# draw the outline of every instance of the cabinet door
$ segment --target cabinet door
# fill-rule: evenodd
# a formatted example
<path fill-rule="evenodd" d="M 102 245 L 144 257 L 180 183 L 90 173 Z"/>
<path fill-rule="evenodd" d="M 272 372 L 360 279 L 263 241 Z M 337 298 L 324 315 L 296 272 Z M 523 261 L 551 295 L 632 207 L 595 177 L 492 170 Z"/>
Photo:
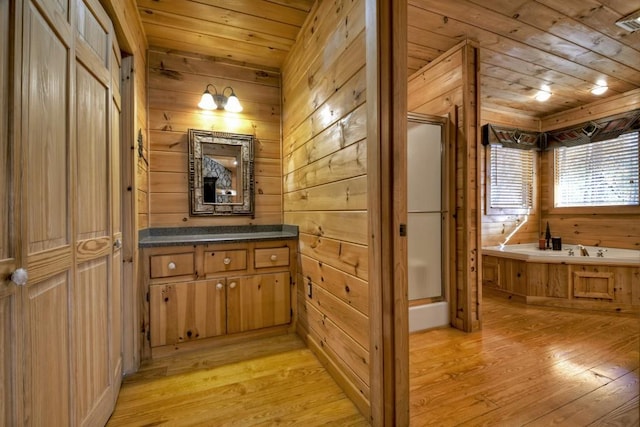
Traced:
<path fill-rule="evenodd" d="M 226 314 L 225 305 L 225 283 L 224 279 L 159 285 L 150 286 L 150 315 L 151 343 L 152 347 L 185 342 L 224 334 Z"/>
<path fill-rule="evenodd" d="M 290 285 L 289 272 L 237 277 L 227 278 L 227 310 L 228 314 L 227 323 L 227 330 L 229 334 L 289 323 L 291 319 L 290 292 Z"/>

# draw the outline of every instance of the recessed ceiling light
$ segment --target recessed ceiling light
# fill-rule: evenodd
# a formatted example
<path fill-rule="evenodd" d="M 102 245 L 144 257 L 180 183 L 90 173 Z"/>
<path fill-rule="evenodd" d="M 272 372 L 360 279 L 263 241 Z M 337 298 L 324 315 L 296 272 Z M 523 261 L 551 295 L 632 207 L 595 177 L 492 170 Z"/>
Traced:
<path fill-rule="evenodd" d="M 601 95 L 605 93 L 608 89 L 608 86 L 605 80 L 599 80 L 595 83 L 597 84 L 592 88 L 591 93 L 595 95 Z"/>
<path fill-rule="evenodd" d="M 540 102 L 542 102 L 547 101 L 550 97 L 551 96 L 550 87 L 546 85 L 543 85 L 540 90 L 539 90 L 535 96 L 535 99 Z"/>

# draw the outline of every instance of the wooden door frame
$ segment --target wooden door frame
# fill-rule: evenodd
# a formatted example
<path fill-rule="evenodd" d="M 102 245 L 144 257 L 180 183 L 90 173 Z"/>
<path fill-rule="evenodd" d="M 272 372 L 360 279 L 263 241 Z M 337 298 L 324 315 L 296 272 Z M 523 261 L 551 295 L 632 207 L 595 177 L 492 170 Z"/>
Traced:
<path fill-rule="evenodd" d="M 394 0 L 366 0 L 366 6 L 367 146 L 369 242 L 369 268 L 371 363 L 371 421 L 374 426 L 409 425 L 409 391 L 407 249 L 406 233 L 401 233 L 401 227 L 406 227 L 407 219 L 406 164 L 407 112 L 407 2 Z"/>
<path fill-rule="evenodd" d="M 122 70 L 121 97 L 122 101 L 120 134 L 121 152 L 121 168 L 122 238 L 123 242 L 122 251 L 122 337 L 123 341 L 122 352 L 122 365 L 124 374 L 129 374 L 137 371 L 140 363 L 140 355 L 138 307 L 138 288 L 136 279 L 138 264 L 138 226 L 137 217 L 136 180 L 137 158 L 135 154 L 135 88 L 133 75 L 134 57 L 130 55 L 123 55 L 122 62 Z"/>

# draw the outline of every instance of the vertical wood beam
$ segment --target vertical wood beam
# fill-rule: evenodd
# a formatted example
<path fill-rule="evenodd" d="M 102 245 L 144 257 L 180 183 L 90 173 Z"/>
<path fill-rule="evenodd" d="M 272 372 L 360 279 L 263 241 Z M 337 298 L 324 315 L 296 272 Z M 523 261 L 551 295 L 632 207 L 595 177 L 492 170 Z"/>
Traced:
<path fill-rule="evenodd" d="M 371 352 L 371 421 L 374 426 L 408 425 L 409 418 L 408 331 L 407 247 L 406 237 L 399 235 L 400 224 L 406 224 L 407 213 L 406 186 L 407 54 L 407 3 L 388 0 L 368 0 L 366 5 L 367 77 L 367 108 L 368 112 L 367 135 L 369 228 Z"/>
<path fill-rule="evenodd" d="M 480 115 L 479 94 L 479 68 L 478 48 L 471 42 L 467 42 L 462 49 L 463 56 L 462 67 L 463 99 L 461 129 L 459 129 L 461 140 L 457 142 L 461 144 L 462 184 L 461 205 L 458 232 L 463 234 L 462 238 L 463 246 L 463 257 L 459 261 L 461 265 L 462 280 L 460 296 L 461 300 L 456 303 L 463 312 L 458 314 L 463 330 L 468 332 L 480 329 L 480 302 L 481 296 L 480 273 L 481 212 L 480 199 L 479 152 L 480 130 L 478 124 Z"/>

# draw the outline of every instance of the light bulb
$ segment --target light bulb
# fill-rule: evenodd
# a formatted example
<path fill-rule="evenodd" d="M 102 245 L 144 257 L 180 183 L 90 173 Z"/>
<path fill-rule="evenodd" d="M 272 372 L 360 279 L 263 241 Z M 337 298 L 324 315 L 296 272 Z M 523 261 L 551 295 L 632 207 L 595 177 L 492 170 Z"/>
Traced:
<path fill-rule="evenodd" d="M 213 110 L 217 108 L 212 95 L 208 90 L 204 92 L 198 105 L 199 108 L 206 110 Z"/>
<path fill-rule="evenodd" d="M 605 93 L 608 89 L 608 87 L 606 81 L 602 80 L 597 80 L 596 85 L 591 91 L 592 94 L 597 95 L 601 95 Z"/>
<path fill-rule="evenodd" d="M 224 108 L 227 111 L 237 113 L 241 112 L 243 109 L 238 99 L 235 94 L 235 93 L 232 92 L 228 99 L 226 104 Z"/>
<path fill-rule="evenodd" d="M 546 101 L 550 98 L 551 94 L 549 86 L 545 85 L 543 85 L 540 90 L 539 90 L 535 96 L 535 99 L 540 102 L 542 102 Z"/>

